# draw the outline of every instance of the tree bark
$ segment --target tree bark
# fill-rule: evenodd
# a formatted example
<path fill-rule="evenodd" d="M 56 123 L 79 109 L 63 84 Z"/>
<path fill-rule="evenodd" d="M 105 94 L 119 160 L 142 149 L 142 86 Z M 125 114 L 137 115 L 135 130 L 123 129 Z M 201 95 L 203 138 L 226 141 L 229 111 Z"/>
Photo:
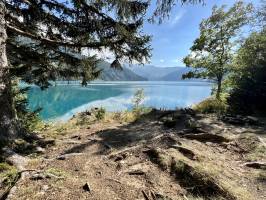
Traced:
<path fill-rule="evenodd" d="M 0 0 L 0 143 L 12 138 L 14 138 L 17 133 L 18 130 L 16 120 L 15 113 L 12 101 L 11 86 L 11 79 L 10 81 L 8 62 L 6 52 L 6 47 L 7 35 L 6 31 L 5 12 L 5 4 L 3 0 Z"/>
<path fill-rule="evenodd" d="M 222 80 L 220 79 L 218 79 L 217 84 L 216 98 L 216 99 L 220 100 L 221 88 Z"/>

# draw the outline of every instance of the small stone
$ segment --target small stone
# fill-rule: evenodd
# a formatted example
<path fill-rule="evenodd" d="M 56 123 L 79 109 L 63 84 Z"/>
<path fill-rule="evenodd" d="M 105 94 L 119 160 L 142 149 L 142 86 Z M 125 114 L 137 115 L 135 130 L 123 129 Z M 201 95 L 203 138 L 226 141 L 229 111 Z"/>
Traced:
<path fill-rule="evenodd" d="M 96 174 L 97 176 L 101 176 L 103 174 L 101 173 L 103 172 L 100 171 L 96 172 Z"/>
<path fill-rule="evenodd" d="M 36 147 L 36 151 L 35 149 L 36 153 L 44 153 L 45 151 L 45 149 L 41 147 L 37 146 L 39 147 Z"/>
<path fill-rule="evenodd" d="M 42 189 L 43 191 L 47 191 L 49 188 L 49 186 L 47 185 L 43 185 Z"/>
<path fill-rule="evenodd" d="M 66 160 L 66 157 L 63 155 L 59 156 L 58 155 L 57 160 Z"/>
<path fill-rule="evenodd" d="M 83 188 L 84 191 L 91 192 L 91 188 L 89 184 L 87 183 L 85 183 L 82 188 Z"/>
<path fill-rule="evenodd" d="M 247 116 L 246 119 L 247 122 L 252 125 L 255 125 L 259 124 L 259 119 L 255 117 L 249 116 Z"/>

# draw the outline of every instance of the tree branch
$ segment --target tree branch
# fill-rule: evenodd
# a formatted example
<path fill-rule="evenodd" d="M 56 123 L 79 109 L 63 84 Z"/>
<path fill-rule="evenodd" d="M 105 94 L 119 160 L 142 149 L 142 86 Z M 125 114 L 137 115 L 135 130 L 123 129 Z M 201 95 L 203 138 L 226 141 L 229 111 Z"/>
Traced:
<path fill-rule="evenodd" d="M 31 38 L 32 39 L 42 42 L 53 45 L 61 46 L 74 47 L 81 47 L 96 48 L 108 46 L 116 44 L 122 44 L 126 41 L 124 39 L 120 39 L 112 41 L 93 42 L 82 44 L 84 43 L 78 43 L 66 42 L 55 40 L 50 39 L 48 38 L 44 38 L 40 36 L 27 32 L 24 31 L 7 24 L 7 28 L 11 31 L 16 33 L 19 35 Z"/>

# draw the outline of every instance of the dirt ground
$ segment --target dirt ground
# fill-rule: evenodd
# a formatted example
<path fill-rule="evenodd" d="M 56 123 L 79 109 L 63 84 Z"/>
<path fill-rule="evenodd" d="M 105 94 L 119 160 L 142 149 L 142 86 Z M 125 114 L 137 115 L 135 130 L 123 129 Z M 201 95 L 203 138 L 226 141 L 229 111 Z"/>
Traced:
<path fill-rule="evenodd" d="M 265 169 L 256 169 L 244 165 L 250 161 L 266 162 L 265 147 L 265 138 L 266 134 L 264 126 L 238 126 L 225 123 L 210 115 L 195 115 L 183 118 L 183 114 L 177 117 L 172 114 L 168 114 L 164 112 L 158 112 L 150 114 L 135 122 L 130 123 L 108 122 L 98 122 L 73 132 L 56 137 L 55 144 L 46 148 L 43 154 L 31 156 L 26 168 L 36 170 L 26 173 L 24 178 L 17 182 L 8 199 L 13 200 L 77 200 L 81 199 L 104 200 L 150 200 L 225 199 L 262 200 L 266 199 L 266 190 Z M 176 119 L 169 128 L 166 122 Z M 195 139 L 193 135 L 198 135 Z"/>

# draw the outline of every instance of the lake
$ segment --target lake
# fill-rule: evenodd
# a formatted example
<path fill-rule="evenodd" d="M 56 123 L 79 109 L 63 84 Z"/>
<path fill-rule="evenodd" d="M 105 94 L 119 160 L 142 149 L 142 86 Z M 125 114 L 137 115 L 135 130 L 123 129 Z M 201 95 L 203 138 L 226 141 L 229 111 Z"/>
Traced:
<path fill-rule="evenodd" d="M 91 83 L 86 87 L 81 86 L 75 82 L 68 84 L 62 82 L 45 90 L 43 90 L 33 85 L 28 92 L 29 108 L 33 110 L 39 107 L 43 108 L 40 115 L 43 120 L 65 120 L 69 119 L 78 112 L 84 111 L 92 107 L 103 107 L 110 111 L 121 111 L 133 108 L 132 107 L 132 99 L 136 91 L 143 88 L 144 90 L 145 97 L 143 105 L 156 108 L 169 109 L 182 108 L 187 107 L 199 102 L 211 95 L 212 83 L 204 82 L 190 82 L 186 81 L 174 82 L 168 82 L 145 81 L 141 82 L 95 82 Z"/>

